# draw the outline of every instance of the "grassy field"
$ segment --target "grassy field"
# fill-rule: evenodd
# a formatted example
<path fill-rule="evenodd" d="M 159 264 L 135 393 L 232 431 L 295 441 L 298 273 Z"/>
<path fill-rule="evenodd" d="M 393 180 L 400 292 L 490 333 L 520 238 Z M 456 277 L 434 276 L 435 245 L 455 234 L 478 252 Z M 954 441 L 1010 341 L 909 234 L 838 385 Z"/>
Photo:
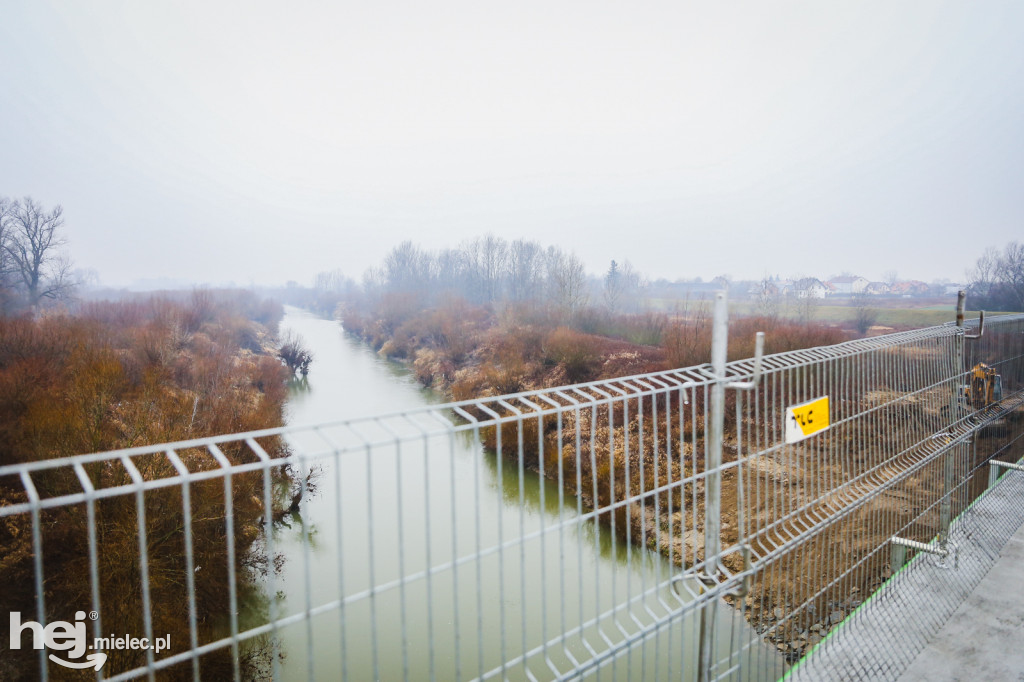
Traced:
<path fill-rule="evenodd" d="M 883 299 L 878 301 L 879 305 L 870 307 L 877 315 L 875 325 L 900 329 L 934 326 L 955 320 L 955 297 L 948 304 L 936 303 L 932 300 L 918 301 Z M 835 325 L 853 326 L 857 308 L 848 303 L 840 304 L 823 301 L 814 306 L 811 321 Z M 669 312 L 686 307 L 683 301 L 672 299 L 649 299 L 648 304 L 657 311 Z M 729 303 L 730 313 L 737 316 L 758 314 L 757 304 L 752 301 L 734 301 Z M 798 319 L 798 305 L 791 302 L 780 305 L 779 316 L 786 319 Z M 697 305 L 709 305 L 708 301 L 691 301 L 689 303 L 690 309 Z M 978 311 L 970 310 L 965 313 L 968 319 L 978 317 Z"/>
<path fill-rule="evenodd" d="M 910 328 L 932 326 L 955 320 L 955 306 L 944 307 L 934 306 L 919 307 L 880 307 L 871 309 L 877 314 L 876 325 L 898 328 Z M 857 311 L 853 306 L 820 304 L 813 309 L 811 320 L 832 324 L 852 324 Z M 729 309 L 737 314 L 756 314 L 756 304 L 749 302 L 735 302 Z M 786 318 L 798 318 L 797 306 L 781 306 L 780 315 Z M 967 319 L 979 316 L 977 311 L 968 311 Z"/>

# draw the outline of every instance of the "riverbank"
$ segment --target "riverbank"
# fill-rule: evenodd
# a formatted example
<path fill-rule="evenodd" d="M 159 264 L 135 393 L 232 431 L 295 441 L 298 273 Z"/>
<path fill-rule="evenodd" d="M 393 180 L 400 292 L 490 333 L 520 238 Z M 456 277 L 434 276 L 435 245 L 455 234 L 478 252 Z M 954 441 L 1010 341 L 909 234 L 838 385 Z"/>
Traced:
<path fill-rule="evenodd" d="M 275 551 L 286 558 L 283 571 L 266 585 L 267 596 L 277 595 L 277 617 L 299 616 L 308 608 L 348 598 L 343 614 L 333 609 L 280 628 L 282 680 L 300 680 L 345 669 L 351 679 L 400 679 L 409 669 L 445 679 L 503 670 L 510 679 L 524 678 L 527 665 L 539 680 L 547 676 L 544 658 L 515 662 L 519 653 L 540 650 L 556 632 L 586 624 L 582 633 L 563 642 L 580 662 L 593 655 L 579 637 L 603 649 L 602 631 L 617 644 L 625 628 L 666 615 L 659 596 L 676 605 L 668 580 L 677 572 L 662 555 L 625 542 L 606 525 L 586 517 L 587 505 L 566 494 L 555 477 L 544 477 L 520 468 L 516 459 L 482 447 L 470 432 L 411 438 L 404 417 L 376 419 L 382 414 L 420 414 L 432 423 L 423 410 L 443 401 L 441 392 L 422 388 L 409 366 L 390 361 L 333 321 L 289 308 L 281 328 L 301 336 L 317 358 L 307 382 L 293 388 L 288 402 L 289 442 L 297 453 L 323 452 L 325 440 L 349 448 L 384 427 L 404 436 L 392 446 L 385 441 L 338 456 L 324 455 L 320 493 L 302 504 L 302 520 L 275 535 Z M 670 676 L 697 664 L 680 650 L 695 650 L 695 617 L 681 615 L 647 644 L 613 664 L 621 677 L 655 676 L 655 668 Z M 721 643 L 741 632 L 746 642 L 756 638 L 737 611 L 723 608 L 717 624 Z M 750 679 L 777 679 L 782 672 L 780 660 L 765 646 L 754 667 Z M 555 646 L 547 650 L 565 671 L 572 665 Z M 645 601 L 626 603 L 625 599 L 660 585 Z M 383 586 L 373 607 L 368 600 L 373 585 Z M 372 626 L 371 613 L 389 628 L 378 630 Z M 406 637 L 394 637 L 402 621 L 407 624 Z M 404 574 L 404 596 L 395 581 Z M 356 419 L 355 429 L 337 423 Z M 366 560 L 372 552 L 375 570 Z"/>
<path fill-rule="evenodd" d="M 175 298 L 153 297 L 83 304 L 75 313 L 0 319 L 0 451 L 3 465 L 282 426 L 288 374 L 274 354 L 282 307 L 241 292 L 196 292 Z M 190 506 L 185 505 L 180 487 L 147 490 L 144 507 L 152 630 L 170 637 L 172 654 L 189 647 L 190 625 L 181 608 L 190 600 L 185 559 L 187 541 L 196 570 L 191 574 L 199 645 L 223 636 L 221 624 L 228 610 L 228 573 L 236 574 L 240 591 L 253 589 L 264 561 L 255 549 L 262 532 L 262 474 L 241 474 L 233 477 L 233 500 L 227 506 L 221 479 L 192 482 Z M 47 618 L 52 621 L 72 618 L 67 605 L 91 606 L 102 614 L 104 626 L 135 634 L 145 632 L 136 498 L 122 494 L 97 499 L 93 520 L 82 506 L 63 506 L 40 513 Z M 36 614 L 32 518 L 12 515 L 0 528 L 0 568 L 11 588 L 3 592 L 0 609 Z M 97 491 L 131 484 L 131 473 L 122 465 L 83 464 L 83 469 Z M 14 680 L 37 677 L 35 651 L 5 651 L 0 676 Z M 32 477 L 38 494 L 44 499 L 81 492 L 77 477 L 46 473 Z M 136 457 L 131 461 L 145 481 L 168 477 L 177 473 L 167 456 Z M 145 663 L 145 651 L 110 650 L 104 672 L 114 675 Z M 223 649 L 200 658 L 202 675 L 217 678 L 230 676 L 233 664 L 230 651 Z M 191 472 L 219 467 L 209 452 L 197 447 L 176 453 Z M 18 480 L 0 480 L 0 505 L 23 503 L 27 497 Z M 94 562 L 99 575 L 99 604 L 92 604 L 89 563 L 91 530 L 98 540 Z M 261 652 L 244 651 L 240 664 L 246 678 L 255 677 Z M 221 453 L 234 465 L 248 460 L 242 447 L 225 446 Z M 278 438 L 260 441 L 271 457 L 283 456 L 288 450 Z M 229 566 L 227 518 L 233 525 L 235 566 Z M 191 675 L 191 663 L 168 670 L 170 677 Z M 275 468 L 286 495 L 288 474 Z M 64 669 L 50 668 L 52 678 L 63 679 Z M 191 519 L 191 532 L 185 533 L 185 518 Z"/>
<path fill-rule="evenodd" d="M 940 463 L 931 463 L 902 489 L 888 487 L 901 476 L 898 463 L 891 462 L 895 442 L 922 444 L 945 423 L 939 411 L 948 404 L 948 385 L 933 387 L 908 381 L 845 387 L 843 413 L 867 416 L 867 428 L 855 420 L 832 427 L 827 439 L 811 439 L 745 462 L 746 503 L 741 502 L 736 463 L 741 429 L 748 438 L 768 428 L 755 410 L 739 414 L 727 406 L 721 494 L 721 540 L 724 547 L 736 546 L 740 538 L 739 510 L 742 503 L 748 528 L 763 530 L 748 541 L 761 561 L 749 595 L 728 599 L 756 631 L 790 661 L 799 659 L 889 577 L 887 544 L 894 528 L 916 528 L 923 542 L 930 538 L 913 498 L 939 499 Z M 562 484 L 567 493 L 579 495 L 587 508 L 602 511 L 601 518 L 622 539 L 655 551 L 678 566 L 694 566 L 703 560 L 704 395 L 691 396 L 693 405 L 683 410 L 674 396 L 622 398 L 612 408 L 601 406 L 566 410 L 557 416 L 519 419 L 479 431 L 486 446 Z M 668 320 L 659 330 L 660 344 L 647 346 L 557 325 L 557 316 L 500 313 L 466 307 L 458 311 L 430 310 L 413 316 L 390 332 L 384 320 L 365 321 L 355 331 L 382 354 L 405 362 L 423 383 L 458 401 L 622 376 L 706 362 L 707 323 L 697 315 Z M 846 339 L 837 330 L 792 325 L 763 318 L 736 319 L 730 329 L 730 358 L 752 356 L 754 331 L 767 331 L 767 353 L 834 344 Z M 882 486 L 870 503 L 838 512 L 845 500 L 821 495 L 854 472 L 873 468 L 872 485 Z M 899 346 L 875 351 L 868 366 L 888 366 L 908 357 L 922 365 L 909 375 L 919 381 L 935 363 L 940 349 L 924 345 L 908 350 Z M 834 516 L 838 521 L 802 542 L 800 550 L 773 556 L 778 545 L 816 525 L 819 518 Z M 792 398 L 792 372 L 760 390 L 766 405 Z M 739 551 L 724 555 L 721 563 L 734 574 L 746 569 Z M 617 322 L 620 328 L 637 330 L 650 323 L 650 317 Z M 877 429 L 878 438 L 864 439 L 863 428 Z M 978 446 L 978 463 L 991 446 Z M 978 494 L 972 481 L 968 498 Z M 481 421 L 494 417 L 480 410 Z"/>
<path fill-rule="evenodd" d="M 696 305 L 676 316 L 638 315 L 576 320 L 576 325 L 612 331 L 619 337 L 589 333 L 566 325 L 556 311 L 510 308 L 497 315 L 479 306 L 452 304 L 412 315 L 397 326 L 375 316 L 345 314 L 343 325 L 384 355 L 409 365 L 421 383 L 456 401 L 607 379 L 706 363 L 710 353 L 710 324 L 705 309 Z M 688 485 L 686 504 L 679 488 L 623 506 L 615 503 L 693 476 L 704 469 L 703 408 L 680 410 L 679 402 L 663 397 L 625 400 L 615 406 L 563 412 L 559 418 L 530 419 L 481 430 L 483 444 L 515 462 L 522 455 L 524 467 L 561 482 L 567 493 L 580 496 L 589 509 L 616 509 L 601 516 L 619 538 L 654 550 L 678 566 L 691 566 L 703 560 L 703 491 Z M 800 325 L 764 318 L 740 318 L 731 324 L 729 356 L 733 358 L 752 356 L 755 331 L 767 331 L 766 351 L 770 353 L 841 342 L 847 336 L 837 328 Z M 786 653 L 794 657 L 803 650 L 791 646 L 790 627 L 772 618 L 792 600 L 797 582 L 784 577 L 762 582 L 756 595 L 745 600 L 743 612 L 750 624 L 770 632 L 766 637 L 785 639 Z M 728 470 L 722 481 L 722 534 L 727 546 L 738 539 L 737 488 L 735 474 Z M 736 426 L 731 419 L 726 429 L 724 462 L 736 460 Z M 733 554 L 722 559 L 729 571 L 743 570 L 742 558 Z M 646 344 L 630 341 L 629 336 L 655 342 Z"/>

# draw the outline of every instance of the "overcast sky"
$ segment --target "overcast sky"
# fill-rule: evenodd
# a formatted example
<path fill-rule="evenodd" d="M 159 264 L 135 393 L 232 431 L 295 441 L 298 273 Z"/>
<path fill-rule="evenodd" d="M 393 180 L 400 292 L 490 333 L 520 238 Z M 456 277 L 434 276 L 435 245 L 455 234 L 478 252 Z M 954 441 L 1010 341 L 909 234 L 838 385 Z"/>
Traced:
<path fill-rule="evenodd" d="M 720 2 L 481 1 L 347 2 L 49 2 L 5 2 L 0 31 L 0 194 L 63 205 L 72 257 L 109 285 L 161 277 L 212 283 L 309 282 L 316 271 L 339 268 L 356 278 L 405 238 L 439 249 L 488 232 L 561 246 L 578 254 L 593 273 L 626 258 L 650 277 L 832 275 L 847 269 L 875 280 L 890 269 L 909 279 L 960 278 L 985 247 L 1024 238 L 1024 1 Z"/>

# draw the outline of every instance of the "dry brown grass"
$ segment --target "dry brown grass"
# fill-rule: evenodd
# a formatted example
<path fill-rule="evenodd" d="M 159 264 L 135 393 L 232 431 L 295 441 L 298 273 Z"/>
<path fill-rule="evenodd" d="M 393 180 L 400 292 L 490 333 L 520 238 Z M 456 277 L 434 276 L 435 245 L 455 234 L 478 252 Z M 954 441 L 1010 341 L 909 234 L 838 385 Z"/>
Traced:
<path fill-rule="evenodd" d="M 165 300 L 88 305 L 78 317 L 0 318 L 0 462 L 9 464 L 281 425 L 287 371 L 260 349 L 271 341 L 267 327 L 244 318 L 239 308 L 214 296 L 198 295 L 185 304 Z M 228 572 L 236 574 L 243 594 L 266 567 L 266 558 L 253 550 L 261 534 L 263 476 L 245 474 L 232 477 L 233 504 L 227 509 L 222 478 L 191 484 L 191 509 L 184 510 L 180 485 L 148 491 L 144 499 L 146 546 L 154 635 L 171 634 L 172 654 L 189 647 L 184 522 L 191 516 L 196 608 L 200 644 L 223 636 L 228 604 Z M 139 520 L 135 495 L 119 495 L 96 502 L 97 569 L 104 631 L 143 636 Z M 87 518 L 85 505 L 61 507 L 41 513 L 45 600 L 48 620 L 71 620 L 76 610 L 92 610 Z M 4 518 L 0 526 L 0 569 L 8 586 L 0 597 L 0 610 L 23 612 L 24 619 L 36 619 L 31 517 L 22 515 Z M 40 496 L 50 498 L 82 492 L 74 473 L 61 469 L 32 475 Z M 8 651 L 5 639 L 0 674 L 5 679 L 35 679 L 36 651 Z M 85 465 L 86 472 L 96 489 L 115 488 L 132 482 L 126 467 L 118 462 Z M 134 457 L 133 461 L 146 481 L 174 476 L 175 469 L 164 454 Z M 145 651 L 112 651 L 103 672 L 110 675 L 145 663 Z M 203 676 L 216 680 L 230 674 L 231 652 L 224 650 L 202 657 Z M 218 467 L 209 452 L 182 451 L 180 455 L 192 472 Z M 1 480 L 0 505 L 27 500 L 18 480 Z M 226 518 L 233 516 L 235 565 L 228 566 Z M 191 678 L 191 667 L 184 664 L 162 674 L 161 679 Z M 223 452 L 234 464 L 255 456 L 227 446 Z M 269 438 L 262 444 L 275 456 L 286 452 L 282 442 Z M 79 679 L 73 672 L 51 665 L 53 679 Z M 259 675 L 259 670 L 247 666 L 245 677 Z M 286 474 L 277 476 L 287 489 Z"/>

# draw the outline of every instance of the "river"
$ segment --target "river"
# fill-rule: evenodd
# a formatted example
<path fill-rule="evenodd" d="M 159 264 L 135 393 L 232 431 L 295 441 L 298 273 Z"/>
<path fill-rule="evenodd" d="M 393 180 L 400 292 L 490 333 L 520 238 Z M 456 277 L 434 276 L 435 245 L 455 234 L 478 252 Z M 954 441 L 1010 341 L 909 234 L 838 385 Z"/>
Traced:
<path fill-rule="evenodd" d="M 266 584 L 279 617 L 297 613 L 389 583 L 390 587 L 278 630 L 280 676 L 286 680 L 317 679 L 438 679 L 473 678 L 492 671 L 513 679 L 550 678 L 569 669 L 571 657 L 584 661 L 635 631 L 636 615 L 665 614 L 666 601 L 653 589 L 677 571 L 656 554 L 625 545 L 594 522 L 565 523 L 577 517 L 579 505 L 553 482 L 528 471 L 521 478 L 517 464 L 483 449 L 468 432 L 453 438 L 435 438 L 324 460 L 319 468 L 318 490 L 302 504 L 301 513 L 275 531 L 274 550 L 285 558 L 281 572 Z M 286 408 L 289 425 L 315 424 L 413 409 L 441 401 L 435 393 L 422 389 L 404 367 L 381 358 L 367 346 L 346 335 L 338 323 L 289 307 L 281 328 L 300 335 L 316 356 L 307 383 L 294 385 Z M 698 637 L 693 619 L 682 619 L 611 665 L 620 677 L 692 676 Z M 743 660 L 757 661 L 757 671 L 745 670 L 743 678 L 775 679 L 782 670 L 778 657 L 759 643 L 739 614 L 723 604 L 718 610 L 719 651 L 756 642 Z M 530 657 L 528 673 L 521 664 L 500 671 L 501 662 L 543 645 L 563 630 L 601 615 L 605 617 L 559 645 Z M 292 438 L 295 446 L 307 452 L 323 450 L 323 439 L 305 432 Z M 628 608 L 620 606 L 628 596 L 648 591 L 653 594 Z M 506 548 L 477 558 L 474 549 L 499 546 L 503 540 Z M 507 546 L 525 534 L 533 538 Z M 416 574 L 419 578 L 403 582 L 399 578 Z"/>

